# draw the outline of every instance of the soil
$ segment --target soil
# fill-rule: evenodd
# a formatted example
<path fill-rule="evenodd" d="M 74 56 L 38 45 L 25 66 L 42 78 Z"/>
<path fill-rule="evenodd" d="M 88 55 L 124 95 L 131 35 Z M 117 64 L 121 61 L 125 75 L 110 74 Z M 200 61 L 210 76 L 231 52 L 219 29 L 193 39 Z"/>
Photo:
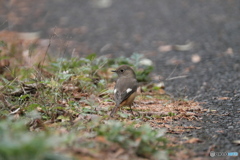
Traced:
<path fill-rule="evenodd" d="M 64 44 L 68 42 L 66 53 L 62 54 L 74 53 L 79 56 L 91 53 L 96 53 L 99 55 L 108 55 L 113 57 L 117 57 L 121 55 L 129 57 L 134 52 L 143 54 L 148 58 L 152 60 L 155 66 L 155 73 L 161 75 L 160 80 L 165 83 L 166 91 L 177 98 L 184 98 L 198 101 L 209 111 L 202 115 L 202 120 L 197 122 L 181 122 L 184 124 L 196 126 L 200 126 L 201 128 L 180 136 L 195 137 L 203 141 L 197 144 L 190 144 L 186 147 L 193 149 L 197 154 L 196 156 L 208 156 L 209 151 L 222 152 L 240 152 L 240 145 L 232 142 L 240 139 L 240 52 L 240 15 L 240 1 L 236 0 L 220 0 L 216 1 L 202 0 L 161 0 L 157 1 L 151 0 L 91 0 L 87 1 L 81 0 L 43 0 L 38 2 L 34 1 L 22 0 L 21 2 L 13 1 L 1 1 L 0 30 L 10 30 L 22 32 L 41 32 L 42 38 L 48 38 L 54 31 L 55 35 L 54 39 L 60 39 L 59 43 Z M 53 52 L 55 48 L 51 48 Z"/>

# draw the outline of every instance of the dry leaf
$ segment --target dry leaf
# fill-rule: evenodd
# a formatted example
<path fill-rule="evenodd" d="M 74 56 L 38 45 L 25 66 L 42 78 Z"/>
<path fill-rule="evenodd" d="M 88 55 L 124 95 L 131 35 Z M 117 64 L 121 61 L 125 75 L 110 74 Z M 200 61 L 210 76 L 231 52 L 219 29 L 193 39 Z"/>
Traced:
<path fill-rule="evenodd" d="M 218 97 L 218 100 L 229 100 L 231 98 L 227 97 Z"/>
<path fill-rule="evenodd" d="M 219 130 L 215 132 L 219 133 L 224 133 L 224 131 L 222 130 Z"/>
<path fill-rule="evenodd" d="M 3 74 L 7 67 L 9 67 L 10 63 L 10 61 L 6 59 L 2 59 L 1 61 L 0 59 L 0 74 Z M 1 52 L 1 47 L 0 50 Z"/>
<path fill-rule="evenodd" d="M 193 42 L 189 42 L 189 43 L 182 45 L 174 45 L 171 47 L 175 50 L 180 51 L 188 51 L 192 49 L 193 49 L 194 45 L 194 43 Z"/>
<path fill-rule="evenodd" d="M 106 143 L 108 142 L 104 136 L 98 136 L 96 137 L 95 138 L 95 139 L 97 142 Z"/>
<path fill-rule="evenodd" d="M 184 143 L 198 143 L 203 141 L 198 138 L 192 138 L 188 140 Z"/>
<path fill-rule="evenodd" d="M 233 56 L 234 52 L 233 54 L 233 49 L 232 48 L 228 48 L 225 52 L 225 54 L 232 56 Z"/>
<path fill-rule="evenodd" d="M 201 57 L 197 54 L 193 54 L 195 55 L 192 55 L 191 59 L 193 63 L 197 63 L 201 61 Z"/>
<path fill-rule="evenodd" d="M 192 112 L 186 112 L 187 117 L 188 116 L 193 116 L 197 114 L 193 112 Z"/>
<path fill-rule="evenodd" d="M 172 45 L 165 45 L 163 46 L 159 46 L 158 51 L 161 52 L 168 52 L 172 50 Z"/>
<path fill-rule="evenodd" d="M 234 140 L 233 143 L 240 145 L 240 140 Z"/>

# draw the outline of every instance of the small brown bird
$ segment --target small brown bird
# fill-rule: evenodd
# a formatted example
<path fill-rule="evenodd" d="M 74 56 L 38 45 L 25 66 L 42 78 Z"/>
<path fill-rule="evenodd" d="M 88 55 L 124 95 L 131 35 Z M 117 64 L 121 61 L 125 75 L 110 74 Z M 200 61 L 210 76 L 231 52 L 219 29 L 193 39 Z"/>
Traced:
<path fill-rule="evenodd" d="M 120 107 L 125 106 L 129 106 L 132 112 L 131 106 L 135 98 L 137 93 L 136 92 L 138 87 L 138 83 L 136 79 L 136 75 L 133 69 L 130 67 L 126 65 L 123 65 L 114 70 L 111 72 L 116 72 L 118 76 L 114 90 L 114 97 L 116 104 L 116 105 L 113 109 L 110 114 L 111 117 L 113 117 Z"/>

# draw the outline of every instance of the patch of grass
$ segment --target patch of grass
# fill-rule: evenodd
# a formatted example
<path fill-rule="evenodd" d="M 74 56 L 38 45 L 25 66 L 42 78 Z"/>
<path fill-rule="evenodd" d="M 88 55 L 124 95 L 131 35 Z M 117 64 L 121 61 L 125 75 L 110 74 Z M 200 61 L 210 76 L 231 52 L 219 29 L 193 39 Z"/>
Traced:
<path fill-rule="evenodd" d="M 59 153 L 55 151 L 54 152 L 54 147 L 61 144 L 62 143 L 62 139 L 61 138 L 49 133 L 50 132 L 29 132 L 26 125 L 26 121 L 24 120 L 14 120 L 9 119 L 2 121 L 1 119 L 0 124 L 0 159 L 9 160 L 31 159 L 34 160 L 42 160 L 46 159 L 53 160 L 63 159 L 65 160 L 69 159 L 70 160 L 70 158 Z"/>
<path fill-rule="evenodd" d="M 102 125 L 95 129 L 98 135 L 104 137 L 108 140 L 112 142 L 114 142 L 118 144 L 125 149 L 133 152 L 140 156 L 147 157 L 149 158 L 158 153 L 161 149 L 165 150 L 167 141 L 164 137 L 164 135 L 165 131 L 160 129 L 161 130 L 154 130 L 148 125 L 143 125 L 137 128 L 134 127 L 134 123 L 130 125 L 125 125 L 127 124 L 117 121 L 109 121 L 104 125 Z"/>
<path fill-rule="evenodd" d="M 127 150 L 126 154 L 132 155 L 134 157 L 145 157 L 150 158 L 160 153 L 160 151 L 165 151 L 167 142 L 163 131 L 152 129 L 149 125 L 142 123 L 136 128 L 137 121 L 132 124 L 124 122 L 109 120 L 108 111 L 108 107 L 101 107 L 100 105 L 106 103 L 114 104 L 112 97 L 112 90 L 108 89 L 109 81 L 102 76 L 101 72 L 110 68 L 114 68 L 119 65 L 126 64 L 130 65 L 136 69 L 141 69 L 136 73 L 141 75 L 139 81 L 147 81 L 150 72 L 149 68 L 141 68 L 139 62 L 144 56 L 136 54 L 129 58 L 119 58 L 115 60 L 102 57 L 98 58 L 95 53 L 83 58 L 77 58 L 67 59 L 61 58 L 54 61 L 45 66 L 37 66 L 32 68 L 22 67 L 9 68 L 10 74 L 12 78 L 8 79 L 0 75 L 0 83 L 2 86 L 2 92 L 0 102 L 1 107 L 0 114 L 0 130 L 2 137 L 1 145 L 0 153 L 2 159 L 34 159 L 38 160 L 45 159 L 55 159 L 59 158 L 58 151 L 63 154 L 69 152 L 76 157 L 85 153 L 76 151 L 80 146 L 80 150 L 85 148 L 90 155 L 97 153 L 107 152 L 103 146 L 111 147 L 116 145 L 120 148 Z M 128 119 L 132 117 L 122 112 L 120 120 Z M 98 143 L 98 137 L 104 137 L 105 141 Z M 110 73 L 109 77 L 115 74 Z M 64 131 L 65 136 L 61 136 Z M 61 144 L 61 148 L 57 147 Z M 79 139 L 83 140 L 80 143 Z M 8 120 L 12 117 L 14 119 Z"/>
<path fill-rule="evenodd" d="M 143 61 L 149 62 L 143 55 L 135 53 L 130 58 L 120 57 L 112 59 L 103 56 L 99 57 L 95 54 L 91 54 L 85 57 L 68 59 L 64 58 L 60 58 L 55 60 L 48 60 L 44 66 L 41 64 L 29 66 L 24 66 L 17 62 L 10 67 L 0 77 L 0 142 L 0 159 L 31 159 L 36 160 L 53 159 L 72 159 L 65 155 L 67 154 L 78 159 L 97 159 L 116 158 L 120 159 L 126 155 L 133 159 L 138 159 L 143 157 L 149 159 L 168 159 L 168 143 L 165 134 L 165 130 L 151 127 L 148 122 L 158 119 L 171 119 L 178 116 L 173 112 L 175 108 L 170 108 L 171 104 L 169 95 L 159 93 L 162 88 L 151 84 L 142 87 L 143 94 L 136 98 L 136 101 L 141 101 L 142 106 L 134 108 L 134 112 L 138 111 L 147 113 L 146 115 L 134 116 L 124 111 L 129 110 L 129 107 L 124 108 L 117 114 L 120 116 L 113 121 L 108 115 L 109 109 L 114 106 L 113 95 L 113 85 L 112 81 L 116 75 L 111 72 L 111 69 L 116 68 L 120 65 L 126 64 L 132 66 L 136 72 L 138 81 L 141 82 L 147 82 L 150 80 L 149 76 L 153 69 L 153 64 L 143 64 Z M 37 47 L 33 47 L 30 49 L 34 54 Z M 163 106 L 167 106 L 165 111 L 162 113 Z M 24 59 L 19 59 L 20 62 L 24 62 Z M 179 108 L 177 108 L 179 112 L 183 111 Z M 190 118 L 195 115 L 187 115 Z M 0 43 L 0 47 L 5 45 Z M 163 104 L 159 102 L 163 100 Z M 188 110 L 188 106 L 184 111 Z"/>
<path fill-rule="evenodd" d="M 175 113 L 170 112 L 169 111 L 168 116 L 175 116 L 177 114 Z"/>

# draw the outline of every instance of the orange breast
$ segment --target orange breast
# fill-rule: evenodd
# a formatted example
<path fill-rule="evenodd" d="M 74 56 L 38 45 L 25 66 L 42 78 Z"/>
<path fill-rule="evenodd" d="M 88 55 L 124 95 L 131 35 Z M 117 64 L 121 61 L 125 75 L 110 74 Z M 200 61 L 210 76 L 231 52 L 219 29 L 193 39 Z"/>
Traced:
<path fill-rule="evenodd" d="M 129 96 L 128 99 L 127 99 L 120 104 L 120 106 L 128 106 L 132 105 L 133 102 L 137 94 L 135 91 L 134 93 Z"/>

